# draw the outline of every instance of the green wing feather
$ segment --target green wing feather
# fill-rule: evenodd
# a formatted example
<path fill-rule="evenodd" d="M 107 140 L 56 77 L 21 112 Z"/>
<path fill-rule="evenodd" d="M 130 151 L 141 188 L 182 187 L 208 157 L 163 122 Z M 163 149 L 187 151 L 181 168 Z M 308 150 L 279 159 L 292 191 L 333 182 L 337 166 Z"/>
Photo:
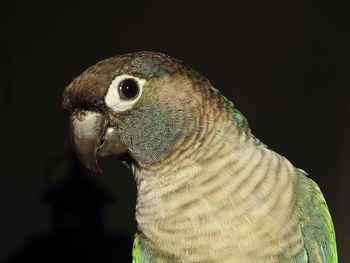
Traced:
<path fill-rule="evenodd" d="M 300 200 L 299 207 L 300 218 L 301 218 L 300 226 L 304 241 L 304 244 L 308 260 L 307 262 L 328 263 L 336 263 L 338 262 L 334 227 L 332 221 L 326 202 L 318 186 L 314 181 L 307 177 L 305 173 L 300 170 L 301 173 L 300 177 L 302 187 L 304 188 L 303 195 Z"/>
<path fill-rule="evenodd" d="M 140 260 L 142 260 L 141 256 L 142 254 L 142 250 L 140 246 L 139 241 L 138 234 L 135 234 L 134 239 L 132 251 L 132 263 L 136 263 L 143 262 Z"/>
<path fill-rule="evenodd" d="M 144 240 L 140 234 L 136 233 L 134 237 L 134 240 L 132 252 L 132 263 L 153 263 L 155 260 L 153 254 L 152 256 L 152 251 L 148 248 L 144 241 Z"/>

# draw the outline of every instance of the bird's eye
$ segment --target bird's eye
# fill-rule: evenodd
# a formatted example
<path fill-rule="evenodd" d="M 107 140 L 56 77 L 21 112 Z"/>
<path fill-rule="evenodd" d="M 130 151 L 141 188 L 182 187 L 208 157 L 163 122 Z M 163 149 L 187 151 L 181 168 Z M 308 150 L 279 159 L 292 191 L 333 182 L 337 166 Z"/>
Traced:
<path fill-rule="evenodd" d="M 108 87 L 108 91 L 105 97 L 105 102 L 107 106 L 115 112 L 123 112 L 129 110 L 134 107 L 134 106 L 140 98 L 146 81 L 145 79 L 141 79 L 137 77 L 125 74 L 116 77 Z"/>
<path fill-rule="evenodd" d="M 121 98 L 125 100 L 130 100 L 138 96 L 139 92 L 139 86 L 137 82 L 133 79 L 124 79 L 119 85 L 119 93 Z"/>

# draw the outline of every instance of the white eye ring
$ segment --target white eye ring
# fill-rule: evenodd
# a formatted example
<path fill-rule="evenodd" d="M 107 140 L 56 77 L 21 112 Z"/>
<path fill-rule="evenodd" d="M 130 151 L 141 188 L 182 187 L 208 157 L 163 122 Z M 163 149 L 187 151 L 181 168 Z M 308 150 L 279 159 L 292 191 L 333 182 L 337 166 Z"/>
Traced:
<path fill-rule="evenodd" d="M 105 102 L 107 106 L 115 112 L 122 112 L 131 109 L 134 104 L 138 101 L 142 93 L 144 84 L 146 83 L 146 80 L 142 79 L 130 75 L 124 74 L 126 75 L 121 75 L 116 77 L 109 86 L 108 91 L 105 98 Z M 139 89 L 138 95 L 136 97 L 129 100 L 124 100 L 126 99 L 121 98 L 119 90 L 120 84 L 127 79 L 132 79 L 136 81 L 138 85 Z"/>

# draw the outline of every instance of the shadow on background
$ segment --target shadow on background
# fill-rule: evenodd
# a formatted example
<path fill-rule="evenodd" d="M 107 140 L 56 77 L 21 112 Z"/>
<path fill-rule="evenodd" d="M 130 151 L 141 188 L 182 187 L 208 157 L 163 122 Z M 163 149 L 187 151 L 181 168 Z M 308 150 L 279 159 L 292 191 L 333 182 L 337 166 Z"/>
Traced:
<path fill-rule="evenodd" d="M 73 152 L 72 157 L 65 155 L 56 160 L 46 170 L 45 176 L 49 178 L 54 175 L 55 171 L 61 163 L 70 157 L 70 167 L 68 175 L 64 175 L 63 179 L 56 181 L 48 186 L 45 193 L 42 196 L 42 202 L 50 206 L 51 210 L 51 231 L 47 234 L 39 234 L 28 238 L 24 246 L 19 250 L 8 260 L 3 263 L 29 262 L 31 259 L 35 262 L 115 262 L 131 262 L 131 242 L 124 235 L 107 233 L 104 227 L 104 221 L 103 212 L 105 205 L 112 201 L 111 195 L 96 183 L 85 171 Z"/>

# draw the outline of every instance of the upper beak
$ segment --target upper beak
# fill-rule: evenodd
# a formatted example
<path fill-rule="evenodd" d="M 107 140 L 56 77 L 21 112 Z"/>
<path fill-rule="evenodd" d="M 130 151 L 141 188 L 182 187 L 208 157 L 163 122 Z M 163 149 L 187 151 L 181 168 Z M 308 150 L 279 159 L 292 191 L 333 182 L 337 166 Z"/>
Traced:
<path fill-rule="evenodd" d="M 97 113 L 80 111 L 72 115 L 70 119 L 70 128 L 75 150 L 79 158 L 85 167 L 97 173 L 102 173 L 97 161 L 97 157 L 105 157 L 113 155 L 119 157 L 126 153 L 127 151 L 126 147 L 121 142 L 115 126 L 110 126 L 107 118 L 101 114 Z"/>

